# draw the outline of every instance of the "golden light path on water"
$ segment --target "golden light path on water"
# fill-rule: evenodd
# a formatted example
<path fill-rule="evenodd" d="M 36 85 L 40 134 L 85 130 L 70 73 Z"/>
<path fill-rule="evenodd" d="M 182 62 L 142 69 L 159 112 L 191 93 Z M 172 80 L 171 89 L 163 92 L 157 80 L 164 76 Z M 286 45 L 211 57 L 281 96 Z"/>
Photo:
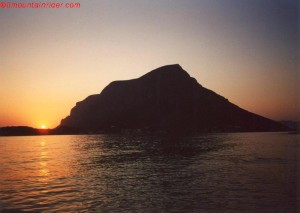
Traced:
<path fill-rule="evenodd" d="M 7 137 L 0 137 L 0 171 L 6 171 L 0 173 L 0 208 L 15 208 L 28 211 L 55 212 L 82 212 L 86 211 L 101 212 L 143 212 L 172 211 L 189 212 L 210 210 L 214 213 L 218 210 L 240 212 L 246 209 L 253 213 L 259 210 L 263 212 L 270 212 L 275 209 L 281 212 L 295 212 L 297 205 L 297 186 L 300 157 L 297 147 L 299 146 L 299 135 L 283 133 L 238 133 L 236 134 L 206 134 L 190 137 L 159 137 L 152 135 L 85 135 L 63 136 Z"/>

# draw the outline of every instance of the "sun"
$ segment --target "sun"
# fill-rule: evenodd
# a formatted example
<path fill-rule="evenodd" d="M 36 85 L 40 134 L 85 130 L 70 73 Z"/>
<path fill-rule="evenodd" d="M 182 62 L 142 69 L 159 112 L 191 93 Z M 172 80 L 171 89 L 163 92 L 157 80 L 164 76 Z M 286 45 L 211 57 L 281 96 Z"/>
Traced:
<path fill-rule="evenodd" d="M 41 127 L 42 129 L 46 129 L 46 125 L 42 125 Z"/>

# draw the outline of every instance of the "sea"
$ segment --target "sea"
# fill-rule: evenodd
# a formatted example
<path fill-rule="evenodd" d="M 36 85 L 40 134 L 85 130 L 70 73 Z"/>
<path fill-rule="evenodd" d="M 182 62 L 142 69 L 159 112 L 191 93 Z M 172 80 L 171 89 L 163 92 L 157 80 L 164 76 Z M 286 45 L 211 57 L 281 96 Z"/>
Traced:
<path fill-rule="evenodd" d="M 174 136 L 141 134 L 38 136 L 0 137 L 0 212 L 273 212 L 300 212 L 300 134 L 281 133 L 235 133 L 203 134 L 195 136 Z"/>

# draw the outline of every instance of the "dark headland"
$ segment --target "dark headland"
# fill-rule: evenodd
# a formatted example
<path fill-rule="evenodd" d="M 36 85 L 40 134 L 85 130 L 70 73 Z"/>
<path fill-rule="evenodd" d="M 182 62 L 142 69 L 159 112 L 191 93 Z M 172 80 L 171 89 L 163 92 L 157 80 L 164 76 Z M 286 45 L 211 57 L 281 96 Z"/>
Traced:
<path fill-rule="evenodd" d="M 151 71 L 137 79 L 111 82 L 100 94 L 92 95 L 79 102 L 72 109 L 70 115 L 63 119 L 58 127 L 41 134 L 53 134 L 104 133 L 119 132 L 123 133 L 134 132 L 182 133 L 225 132 L 252 132 L 275 131 L 288 131 L 289 128 L 279 123 L 256 114 L 247 111 L 230 102 L 225 98 L 208 89 L 204 88 L 179 65 L 175 64 L 161 67 Z"/>
<path fill-rule="evenodd" d="M 288 129 L 281 124 L 271 120 L 247 111 L 231 103 L 223 97 L 210 90 L 203 87 L 193 78 L 179 65 L 175 64 L 161 67 L 151 71 L 137 79 L 122 81 L 114 81 L 104 88 L 100 94 L 92 95 L 77 104 L 71 111 L 70 115 L 61 121 L 60 127 L 66 127 L 75 128 L 95 133 L 100 132 L 117 132 L 140 131 L 182 133 L 215 132 L 283 131 Z"/>

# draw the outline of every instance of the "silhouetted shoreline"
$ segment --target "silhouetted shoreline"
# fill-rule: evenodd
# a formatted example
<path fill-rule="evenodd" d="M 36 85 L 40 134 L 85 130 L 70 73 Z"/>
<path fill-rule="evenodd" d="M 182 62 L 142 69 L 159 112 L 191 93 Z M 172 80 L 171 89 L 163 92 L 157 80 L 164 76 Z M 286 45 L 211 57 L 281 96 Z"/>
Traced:
<path fill-rule="evenodd" d="M 27 126 L 8 126 L 6 127 L 0 127 L 0 136 L 29 136 L 48 135 L 65 135 L 72 134 L 76 135 L 81 134 L 86 134 L 88 133 L 74 128 L 64 127 L 59 127 L 51 129 L 43 129 L 35 128 Z"/>
<path fill-rule="evenodd" d="M 92 131 L 75 129 L 70 127 L 62 127 L 60 126 L 56 128 L 50 129 L 42 129 L 25 126 L 10 126 L 6 127 L 0 127 L 0 136 L 31 136 L 54 135 L 73 135 L 106 134 L 122 134 L 126 135 L 131 134 L 140 134 L 145 135 L 143 134 L 160 135 L 193 135 L 209 133 L 241 133 L 246 131 L 211 131 L 193 132 L 186 133 L 178 132 L 156 131 L 145 130 L 137 129 L 130 129 L 110 131 Z M 287 130 L 283 131 L 247 131 L 248 132 L 288 132 L 292 134 L 295 133 L 299 133 L 299 129 L 295 128 L 287 127 Z M 298 123 L 297 121 L 293 123 Z"/>
<path fill-rule="evenodd" d="M 13 126 L 0 128 L 0 136 L 50 135 L 103 134 L 111 133 L 130 134 L 159 134 L 182 135 L 193 135 L 201 133 L 219 133 L 250 132 L 283 132 L 299 130 L 299 122 L 286 121 L 278 122 L 272 120 L 241 108 L 222 96 L 200 85 L 195 78 L 191 77 L 178 63 L 157 68 L 136 79 L 120 81 L 113 81 L 99 94 L 92 95 L 77 103 L 71 110 L 70 115 L 63 119 L 57 128 L 50 129 L 39 129 L 26 126 Z"/>

